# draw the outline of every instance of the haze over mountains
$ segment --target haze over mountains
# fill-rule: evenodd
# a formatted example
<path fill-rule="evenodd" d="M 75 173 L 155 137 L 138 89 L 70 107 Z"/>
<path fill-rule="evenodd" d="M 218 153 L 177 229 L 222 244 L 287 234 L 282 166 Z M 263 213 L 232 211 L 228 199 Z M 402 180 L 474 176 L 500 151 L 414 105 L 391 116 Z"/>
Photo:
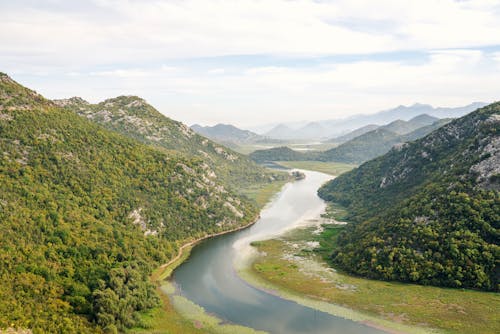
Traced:
<path fill-rule="evenodd" d="M 478 108 L 486 105 L 486 103 L 480 102 L 475 102 L 468 105 L 459 107 L 434 107 L 430 105 L 417 103 L 410 106 L 399 106 L 395 108 L 378 112 L 373 114 L 361 114 L 342 119 L 336 119 L 308 122 L 298 122 L 288 123 L 286 122 L 274 125 L 270 130 L 262 131 L 266 126 L 250 128 L 257 133 L 272 138 L 286 140 L 308 140 L 329 139 L 343 135 L 350 131 L 369 125 L 382 125 L 399 119 L 405 121 L 409 120 L 419 115 L 424 114 L 439 118 L 455 118 L 460 117 Z"/>
<path fill-rule="evenodd" d="M 263 150 L 257 150 L 249 155 L 257 162 L 275 161 L 312 160 L 341 162 L 358 164 L 381 155 L 389 151 L 393 146 L 420 138 L 449 122 L 451 119 L 440 119 L 424 114 L 411 118 L 409 121 L 397 120 L 383 126 L 370 125 L 356 130 L 341 137 L 332 139 L 332 142 L 340 143 L 340 145 L 325 151 L 319 152 L 298 152 L 286 147 L 279 147 Z"/>
<path fill-rule="evenodd" d="M 220 143 L 237 144 L 249 144 L 261 142 L 269 140 L 269 138 L 255 133 L 251 131 L 247 130 L 243 130 L 229 124 L 218 124 L 214 126 L 203 126 L 195 124 L 190 127 L 197 133 L 213 140 Z"/>

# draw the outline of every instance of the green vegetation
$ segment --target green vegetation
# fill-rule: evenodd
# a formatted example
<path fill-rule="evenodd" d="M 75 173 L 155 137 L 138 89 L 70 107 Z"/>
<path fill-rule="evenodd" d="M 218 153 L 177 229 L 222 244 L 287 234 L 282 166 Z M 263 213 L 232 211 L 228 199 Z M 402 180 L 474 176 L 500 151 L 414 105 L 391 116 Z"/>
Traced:
<path fill-rule="evenodd" d="M 422 121 L 417 117 L 414 122 L 395 121 L 385 126 L 379 127 L 374 130 L 363 133 L 337 146 L 321 152 L 316 151 L 298 152 L 286 146 L 262 150 L 257 150 L 249 155 L 255 161 L 260 163 L 268 161 L 303 161 L 310 160 L 328 162 L 332 161 L 350 164 L 358 164 L 382 155 L 389 151 L 395 145 L 421 138 L 442 126 L 451 120 L 445 119 L 436 121 L 430 125 Z M 429 122 L 436 118 L 430 118 Z M 410 130 L 414 131 L 407 133 Z"/>
<path fill-rule="evenodd" d="M 446 125 L 422 139 L 406 144 L 339 177 L 323 186 L 318 192 L 322 198 L 344 205 L 349 212 L 348 220 L 353 221 L 338 238 L 338 248 L 332 250 L 332 259 L 335 266 L 352 273 L 371 278 L 412 282 L 428 285 L 469 288 L 498 291 L 500 248 L 498 244 L 499 236 L 500 210 L 498 150 L 493 143 L 498 143 L 500 131 L 499 121 L 500 103 L 494 103 Z"/>
<path fill-rule="evenodd" d="M 324 213 L 321 216 L 324 218 L 331 219 L 335 220 L 339 222 L 344 222 L 348 219 L 349 215 L 349 214 L 345 207 L 337 203 L 331 202 L 327 202 L 327 206 Z"/>
<path fill-rule="evenodd" d="M 141 98 L 134 96 L 121 96 L 116 98 L 109 99 L 97 104 L 90 104 L 79 98 L 74 98 L 56 101 L 59 105 L 79 114 L 109 129 L 120 133 L 126 136 L 150 145 L 170 151 L 174 150 L 190 157 L 195 157 L 201 160 L 212 169 L 214 175 L 225 187 L 241 194 L 250 186 L 259 185 L 264 186 L 277 180 L 283 180 L 287 178 L 286 174 L 268 170 L 257 165 L 247 157 L 197 134 L 182 123 L 166 117 Z"/>
<path fill-rule="evenodd" d="M 402 136 L 387 130 L 379 128 L 354 138 L 330 150 L 324 152 L 317 158 L 326 161 L 339 161 L 349 163 L 360 163 L 379 156 L 389 151 L 395 144 L 403 142 Z"/>
<path fill-rule="evenodd" d="M 286 180 L 280 180 L 264 185 L 256 185 L 247 187 L 243 192 L 243 194 L 254 202 L 255 202 L 258 208 L 262 209 L 269 201 L 288 181 Z"/>
<path fill-rule="evenodd" d="M 257 150 L 253 152 L 249 155 L 250 158 L 259 163 L 270 161 L 293 161 L 314 160 L 315 153 L 304 153 L 293 150 L 285 146 L 281 146 L 263 150 Z"/>
<path fill-rule="evenodd" d="M 332 162 L 312 161 L 279 161 L 278 164 L 288 168 L 293 168 L 316 171 L 328 174 L 337 176 L 350 170 L 356 167 L 356 165 L 341 163 Z"/>
<path fill-rule="evenodd" d="M 500 306 L 500 297 L 498 293 L 451 289 L 366 279 L 349 275 L 342 272 L 333 271 L 324 260 L 328 261 L 331 250 L 338 246 L 335 242 L 343 227 L 332 225 L 323 225 L 324 233 L 317 234 L 318 227 L 303 228 L 291 231 L 278 239 L 252 243 L 261 254 L 252 265 L 250 280 L 269 289 L 278 290 L 280 295 L 328 312 L 359 321 L 365 321 L 407 333 L 416 333 L 433 332 L 433 328 L 446 333 L 477 333 L 492 334 L 500 332 L 500 319 L 498 313 Z M 332 305 L 324 305 L 324 301 L 352 309 L 353 311 L 340 310 Z M 321 245 L 312 251 L 310 244 L 318 241 Z M 307 300 L 312 297 L 316 302 Z"/>
<path fill-rule="evenodd" d="M 258 211 L 250 202 L 239 197 L 219 182 L 209 166 L 199 159 L 147 145 L 97 125 L 21 86 L 4 74 L 0 74 L 0 173 L 0 262 L 0 328 L 29 328 L 35 333 L 81 333 L 118 332 L 143 323 L 137 312 L 157 308 L 161 302 L 149 277 L 153 269 L 175 256 L 180 242 L 244 225 L 255 219 Z"/>

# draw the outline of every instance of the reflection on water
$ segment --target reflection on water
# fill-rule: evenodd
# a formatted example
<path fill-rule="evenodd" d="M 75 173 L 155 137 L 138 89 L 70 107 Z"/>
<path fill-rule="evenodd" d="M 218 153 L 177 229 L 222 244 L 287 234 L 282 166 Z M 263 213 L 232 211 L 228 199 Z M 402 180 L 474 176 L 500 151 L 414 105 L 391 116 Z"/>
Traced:
<path fill-rule="evenodd" d="M 315 194 L 320 185 L 328 180 L 330 176 L 320 173 L 305 171 L 306 179 L 286 185 L 271 204 L 262 211 L 260 220 L 248 229 L 208 240 L 195 247 L 190 258 L 175 271 L 173 277 L 175 282 L 184 296 L 201 306 L 208 312 L 230 322 L 274 333 L 341 333 L 372 334 L 384 332 L 367 326 L 306 307 L 254 288 L 238 277 L 234 268 L 234 262 L 238 260 L 238 255 L 248 251 L 250 241 L 265 239 L 277 234 L 305 219 L 317 217 L 323 210 L 325 203 Z"/>

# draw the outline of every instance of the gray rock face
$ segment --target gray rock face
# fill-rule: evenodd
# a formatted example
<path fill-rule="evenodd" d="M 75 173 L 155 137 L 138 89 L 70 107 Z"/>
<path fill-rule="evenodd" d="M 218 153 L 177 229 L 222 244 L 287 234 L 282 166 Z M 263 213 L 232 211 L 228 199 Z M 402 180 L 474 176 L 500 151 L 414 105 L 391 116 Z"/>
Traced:
<path fill-rule="evenodd" d="M 494 177 L 500 174 L 500 137 L 490 138 L 489 143 L 483 147 L 481 157 L 484 157 L 481 161 L 470 168 L 470 172 L 477 174 L 476 182 L 478 186 L 489 189 L 499 190 L 499 185 L 490 181 Z M 493 124 L 500 127 L 500 115 L 494 114 L 487 119 L 485 123 Z"/>

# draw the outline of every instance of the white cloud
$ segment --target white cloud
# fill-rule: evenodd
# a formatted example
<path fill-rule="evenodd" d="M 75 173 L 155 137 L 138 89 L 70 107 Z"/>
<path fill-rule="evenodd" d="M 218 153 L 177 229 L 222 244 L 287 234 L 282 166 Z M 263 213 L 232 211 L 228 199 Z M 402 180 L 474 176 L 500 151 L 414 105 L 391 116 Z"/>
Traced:
<path fill-rule="evenodd" d="M 27 79 L 23 82 L 52 97 L 79 95 L 94 101 L 121 94 L 142 95 L 168 115 L 189 122 L 233 122 L 239 124 L 259 123 L 268 120 L 330 118 L 356 112 L 368 112 L 416 101 L 441 105 L 459 105 L 475 100 L 491 101 L 499 97 L 497 80 L 500 70 L 500 56 L 482 47 L 500 45 L 500 2 L 487 0 L 467 1 L 437 0 L 403 1 L 383 0 L 379 1 L 341 0 L 337 1 L 237 0 L 229 1 L 213 0 L 162 1 L 158 0 L 32 1 L 0 2 L 0 70 Z M 272 55 L 284 62 L 260 62 L 245 58 L 226 64 L 211 57 L 231 56 Z M 398 58 L 398 53 L 417 52 L 419 59 L 413 62 Z M 315 60 L 318 56 L 343 55 L 341 60 Z M 207 58 L 203 66 L 190 62 L 191 58 Z M 375 58 L 374 53 L 392 53 L 393 57 Z M 290 65 L 294 58 L 313 61 Z"/>
<path fill-rule="evenodd" d="M 438 48 L 456 48 L 500 44 L 500 20 L 498 1 L 471 1 L 459 2 L 450 0 L 390 1 L 304 1 L 269 0 L 263 1 L 240 0 L 226 1 L 189 0 L 185 1 L 162 1 L 102 0 L 88 2 L 89 12 L 67 5 L 57 10 L 41 1 L 36 5 L 11 4 L 0 11 L 0 37 L 3 59 L 10 60 L 19 55 L 30 55 L 29 62 L 44 62 L 48 65 L 78 66 L 130 62 L 141 62 L 182 57 L 198 57 L 245 54 L 351 54 Z"/>
<path fill-rule="evenodd" d="M 95 101 L 119 94 L 133 94 L 143 96 L 168 116 L 190 123 L 205 123 L 228 122 L 243 125 L 282 120 L 323 119 L 342 117 L 355 113 L 368 113 L 402 104 L 421 102 L 444 106 L 464 105 L 477 100 L 486 102 L 496 100 L 500 94 L 498 87 L 499 67 L 490 67 L 491 62 L 498 62 L 498 55 L 468 50 L 432 51 L 427 62 L 411 63 L 397 61 L 378 61 L 368 60 L 339 63 L 327 63 L 314 67 L 257 67 L 215 75 L 205 71 L 182 70 L 166 73 L 153 69 L 145 70 L 128 82 L 119 75 L 108 77 L 110 81 L 102 82 L 102 78 L 82 75 L 75 84 L 75 93 L 66 95 L 84 94 Z M 81 86 L 92 87 L 90 91 L 79 92 Z M 111 91 L 105 87 L 114 87 Z"/>

